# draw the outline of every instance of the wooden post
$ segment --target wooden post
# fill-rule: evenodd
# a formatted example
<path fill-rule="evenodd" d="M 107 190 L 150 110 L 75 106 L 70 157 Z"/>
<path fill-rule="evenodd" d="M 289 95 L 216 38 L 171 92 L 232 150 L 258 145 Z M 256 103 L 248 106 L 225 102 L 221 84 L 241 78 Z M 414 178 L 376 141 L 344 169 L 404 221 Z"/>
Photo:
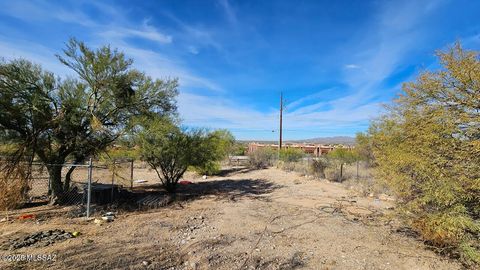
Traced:
<path fill-rule="evenodd" d="M 340 166 L 340 181 L 344 180 L 343 179 L 343 164 L 344 166 L 343 161 Z"/>

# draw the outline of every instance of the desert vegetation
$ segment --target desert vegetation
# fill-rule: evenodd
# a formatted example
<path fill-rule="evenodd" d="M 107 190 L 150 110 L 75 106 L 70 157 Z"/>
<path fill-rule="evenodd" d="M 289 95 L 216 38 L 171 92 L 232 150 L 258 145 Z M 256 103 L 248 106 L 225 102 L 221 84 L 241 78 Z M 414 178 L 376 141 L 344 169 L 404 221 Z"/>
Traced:
<path fill-rule="evenodd" d="M 163 167 L 161 179 L 168 191 L 172 191 L 176 183 L 189 165 L 200 173 L 211 174 L 218 172 L 219 168 L 218 162 L 230 153 L 234 140 L 233 136 L 226 130 L 185 132 L 180 128 L 176 113 L 176 101 L 178 82 L 174 79 L 161 80 L 152 78 L 132 67 L 133 60 L 128 58 L 121 52 L 108 46 L 92 49 L 80 41 L 71 38 L 62 54 L 57 55 L 58 60 L 74 73 L 75 77 L 61 78 L 50 72 L 45 70 L 38 64 L 22 59 L 0 62 L 0 133 L 2 160 L 2 186 L 2 190 L 12 192 L 20 201 L 28 185 L 29 171 L 33 162 L 42 163 L 48 172 L 52 202 L 62 202 L 63 195 L 69 191 L 72 173 L 77 168 L 73 165 L 66 173 L 62 171 L 65 163 L 81 164 L 91 157 L 111 161 L 117 158 L 130 159 L 143 158 L 156 169 L 163 163 L 154 158 L 155 153 L 169 154 L 170 161 L 174 160 L 182 164 L 175 163 L 170 169 Z M 150 151 L 145 148 L 161 147 Z M 149 132 L 156 135 L 147 138 Z M 5 200 L 11 196 L 6 194 Z"/>
<path fill-rule="evenodd" d="M 0 63 L 0 126 L 2 130 L 2 141 L 15 146 L 13 153 L 7 159 L 13 167 L 21 161 L 37 161 L 43 163 L 47 169 L 50 179 L 52 199 L 61 198 L 64 191 L 69 190 L 69 179 L 62 180 L 62 165 L 71 159 L 74 163 L 84 162 L 88 157 L 97 155 L 111 145 L 134 125 L 137 117 L 150 117 L 154 115 L 171 115 L 176 109 L 174 99 L 177 94 L 177 82 L 173 80 L 154 80 L 143 73 L 131 67 L 133 60 L 125 58 L 124 54 L 107 46 L 94 50 L 89 48 L 82 42 L 72 39 L 58 58 L 60 62 L 73 71 L 78 76 L 61 79 L 53 73 L 44 70 L 40 65 L 21 59 Z"/>
<path fill-rule="evenodd" d="M 229 149 L 233 143 L 233 136 L 227 131 L 218 131 L 208 132 L 204 130 L 183 130 L 179 127 L 172 124 L 161 119 L 156 119 L 144 124 L 141 131 L 138 136 L 138 140 L 141 151 L 141 159 L 146 161 L 156 172 L 162 184 L 167 191 L 171 193 L 175 193 L 178 182 L 190 166 L 200 173 L 212 174 L 218 171 L 220 166 L 218 162 L 222 160 L 227 154 Z"/>
<path fill-rule="evenodd" d="M 266 224 L 254 226 L 264 228 L 256 245 L 260 243 L 269 226 L 279 226 L 270 236 L 303 226 L 313 224 L 321 218 L 331 218 L 335 227 L 348 222 L 365 225 L 361 232 L 375 234 L 367 228 L 373 220 L 382 226 L 390 226 L 393 219 L 399 218 L 432 248 L 441 253 L 459 259 L 464 266 L 474 268 L 480 264 L 480 95 L 480 60 L 477 52 L 464 50 L 460 45 L 438 53 L 441 69 L 421 73 L 415 81 L 404 84 L 403 92 L 387 109 L 386 113 L 372 123 L 367 132 L 357 134 L 355 147 L 337 147 L 327 154 L 316 157 L 309 156 L 300 149 L 264 147 L 248 154 L 248 168 L 234 168 L 222 175 L 222 161 L 233 155 L 245 155 L 245 145 L 237 142 L 228 130 L 212 130 L 182 126 L 175 106 L 179 82 L 175 79 L 155 79 L 132 67 L 133 61 L 119 51 L 106 45 L 93 50 L 80 41 L 71 39 L 57 59 L 76 75 L 64 79 L 25 59 L 0 61 L 0 209 L 20 208 L 27 196 L 32 176 L 32 164 L 39 163 L 47 170 L 51 203 L 64 204 L 64 197 L 71 189 L 71 176 L 76 167 L 63 168 L 65 163 L 80 164 L 92 157 L 112 165 L 114 170 L 118 159 L 130 160 L 145 162 L 155 175 L 163 190 L 159 192 L 154 185 L 141 188 L 154 190 L 148 200 L 164 194 L 175 199 L 178 191 L 182 198 L 199 199 L 203 196 L 226 198 L 233 204 L 237 199 L 255 198 L 255 207 L 263 207 L 272 213 Z M 278 220 L 303 212 L 300 206 L 309 208 L 304 217 L 313 220 L 288 227 L 273 224 Z M 380 195 L 393 194 L 395 198 L 379 206 Z M 185 181 L 186 188 L 178 184 L 190 172 L 189 177 L 199 182 Z M 384 212 L 395 207 L 396 213 L 387 221 Z M 278 191 L 275 205 L 269 204 L 272 198 L 263 197 Z M 333 192 L 334 203 L 323 194 L 324 189 Z M 296 201 L 283 200 L 291 194 L 297 196 Z M 359 170 L 368 171 L 368 177 L 359 177 Z M 252 260 L 252 252 L 248 255 L 242 265 Z M 276 178 L 281 179 L 282 186 L 275 184 Z M 389 205 L 392 200 L 397 200 L 396 207 Z M 225 178 L 230 172 L 234 179 Z M 295 187 L 303 183 L 307 188 Z M 218 178 L 209 182 L 210 176 Z M 304 194 L 314 194 L 312 199 Z M 355 204 L 361 199 L 361 207 Z"/>
<path fill-rule="evenodd" d="M 480 264 L 480 258 L 480 106 L 480 61 L 478 52 L 465 50 L 457 43 L 453 48 L 436 53 L 442 68 L 436 71 L 424 71 L 415 81 L 404 84 L 402 93 L 388 109 L 387 113 L 372 123 L 367 133 L 358 135 L 358 147 L 362 152 L 364 157 L 374 164 L 377 174 L 377 179 L 385 182 L 391 189 L 399 200 L 400 213 L 411 226 L 420 233 L 423 238 L 443 252 L 459 257 L 468 264 Z"/>

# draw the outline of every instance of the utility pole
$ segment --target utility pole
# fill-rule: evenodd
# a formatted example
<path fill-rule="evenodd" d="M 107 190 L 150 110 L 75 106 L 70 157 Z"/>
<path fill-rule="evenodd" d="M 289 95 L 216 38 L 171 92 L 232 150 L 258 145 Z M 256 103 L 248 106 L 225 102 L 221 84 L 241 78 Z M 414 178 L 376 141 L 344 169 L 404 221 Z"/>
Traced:
<path fill-rule="evenodd" d="M 282 148 L 282 126 L 283 108 L 283 94 L 281 91 L 280 98 L 280 115 L 279 132 L 279 150 L 283 149 Z"/>

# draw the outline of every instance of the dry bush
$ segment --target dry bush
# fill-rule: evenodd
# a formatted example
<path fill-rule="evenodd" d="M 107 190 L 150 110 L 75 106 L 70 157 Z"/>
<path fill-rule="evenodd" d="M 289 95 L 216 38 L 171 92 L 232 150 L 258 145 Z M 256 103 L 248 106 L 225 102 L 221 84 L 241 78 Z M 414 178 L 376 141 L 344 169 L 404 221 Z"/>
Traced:
<path fill-rule="evenodd" d="M 337 167 L 333 166 L 328 166 L 330 167 L 325 168 L 325 178 L 331 181 L 340 182 L 341 182 L 340 171 Z M 342 178 L 345 178 L 345 175 L 343 175 Z"/>
<path fill-rule="evenodd" d="M 322 159 L 313 159 L 309 167 L 310 175 L 311 173 L 314 177 L 323 179 L 326 177 L 325 172 L 325 170 L 328 166 L 328 164 L 326 160 Z"/>
<path fill-rule="evenodd" d="M 15 166 L 14 168 L 10 168 L 2 164 L 2 169 L 0 172 L 0 209 L 4 210 L 8 210 L 17 208 L 22 205 L 29 189 L 28 180 L 28 176 L 27 170 L 24 166 L 20 165 Z"/>
<path fill-rule="evenodd" d="M 277 151 L 271 148 L 261 148 L 249 154 L 249 166 L 256 169 L 265 168 L 273 165 L 277 157 Z"/>
<path fill-rule="evenodd" d="M 287 162 L 280 160 L 276 163 L 277 168 L 287 171 L 292 171 L 300 173 L 304 175 L 308 175 L 318 179 L 324 179 L 326 176 L 325 172 L 329 164 L 326 159 L 303 159 L 303 160 L 292 162 Z"/>

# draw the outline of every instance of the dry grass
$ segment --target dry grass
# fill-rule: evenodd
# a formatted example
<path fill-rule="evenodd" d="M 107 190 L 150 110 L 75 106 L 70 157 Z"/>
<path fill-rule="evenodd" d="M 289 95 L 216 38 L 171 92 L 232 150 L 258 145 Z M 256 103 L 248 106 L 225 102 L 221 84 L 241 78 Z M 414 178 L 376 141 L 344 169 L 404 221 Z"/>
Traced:
<path fill-rule="evenodd" d="M 65 218 L 54 210 L 50 210 L 36 220 L 23 220 L 13 219 L 0 225 L 3 239 L 13 239 L 36 232 L 54 229 L 62 229 L 70 232 L 79 231 L 81 236 L 45 247 L 27 247 L 12 252 L 21 254 L 57 254 L 57 262 L 28 262 L 16 264 L 0 260 L 0 269 L 186 269 L 371 269 L 429 269 L 444 270 L 461 269 L 458 264 L 445 260 L 426 249 L 422 243 L 395 232 L 388 217 L 393 202 L 358 196 L 355 191 L 345 188 L 344 184 L 307 178 L 303 175 L 273 168 L 254 170 L 245 168 L 244 170 L 231 170 L 223 176 L 209 177 L 205 179 L 191 175 L 185 176 L 195 184 L 181 186 L 179 191 L 186 199 L 162 208 L 138 211 L 118 212 L 115 221 L 100 226 L 83 218 Z M 134 175 L 150 181 L 144 188 L 158 188 L 153 181 L 154 173 L 138 169 Z M 46 208 L 42 206 L 28 209 L 28 213 Z M 0 251 L 0 257 L 13 251 Z M 102 212 L 95 212 L 95 217 L 99 217 Z"/>
<path fill-rule="evenodd" d="M 2 164 L 2 169 L 0 172 L 0 209 L 10 210 L 19 207 L 23 203 L 29 188 L 26 168 L 20 165 L 13 168 L 8 168 Z"/>

